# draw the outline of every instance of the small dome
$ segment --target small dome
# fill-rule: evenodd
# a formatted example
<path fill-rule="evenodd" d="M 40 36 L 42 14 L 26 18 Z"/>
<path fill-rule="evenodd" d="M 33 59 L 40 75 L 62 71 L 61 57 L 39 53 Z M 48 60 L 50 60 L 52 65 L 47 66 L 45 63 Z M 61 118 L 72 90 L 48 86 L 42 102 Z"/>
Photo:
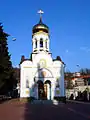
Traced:
<path fill-rule="evenodd" d="M 39 23 L 32 27 L 34 28 L 32 30 L 33 34 L 38 32 L 41 31 L 48 33 L 49 33 L 49 29 L 47 25 L 43 24 L 42 19 L 40 19 Z"/>

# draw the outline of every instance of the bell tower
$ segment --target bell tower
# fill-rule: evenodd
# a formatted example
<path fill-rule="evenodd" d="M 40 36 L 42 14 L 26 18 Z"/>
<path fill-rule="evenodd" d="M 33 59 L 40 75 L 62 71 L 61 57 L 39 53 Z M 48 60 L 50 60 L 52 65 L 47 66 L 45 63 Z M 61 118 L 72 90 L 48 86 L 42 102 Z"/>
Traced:
<path fill-rule="evenodd" d="M 42 14 L 45 13 L 41 10 L 39 10 L 38 13 L 40 14 L 40 18 L 39 23 L 33 26 L 32 33 L 32 41 L 33 53 L 38 53 L 42 51 L 49 53 L 49 43 L 50 41 L 49 30 L 48 26 L 43 23 L 42 20 Z"/>

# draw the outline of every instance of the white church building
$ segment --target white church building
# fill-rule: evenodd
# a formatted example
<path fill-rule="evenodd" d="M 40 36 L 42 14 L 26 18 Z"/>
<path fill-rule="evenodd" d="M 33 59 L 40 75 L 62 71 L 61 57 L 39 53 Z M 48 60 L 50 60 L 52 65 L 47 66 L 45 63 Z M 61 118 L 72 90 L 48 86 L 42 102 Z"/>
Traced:
<path fill-rule="evenodd" d="M 40 19 L 39 23 L 33 26 L 32 31 L 32 49 L 31 58 L 26 60 L 24 56 L 22 56 L 20 66 L 20 98 L 28 98 L 32 97 L 36 99 L 51 100 L 52 100 L 55 98 L 61 98 L 61 100 L 65 100 L 65 96 L 64 79 L 64 64 L 58 55 L 55 60 L 54 58 L 53 60 L 52 56 L 52 52 L 51 54 L 49 47 L 50 47 L 50 38 L 49 27 L 42 22 L 42 18 L 41 14 L 43 13 L 40 9 L 39 14 L 40 12 Z M 58 51 L 57 49 L 56 52 Z"/>

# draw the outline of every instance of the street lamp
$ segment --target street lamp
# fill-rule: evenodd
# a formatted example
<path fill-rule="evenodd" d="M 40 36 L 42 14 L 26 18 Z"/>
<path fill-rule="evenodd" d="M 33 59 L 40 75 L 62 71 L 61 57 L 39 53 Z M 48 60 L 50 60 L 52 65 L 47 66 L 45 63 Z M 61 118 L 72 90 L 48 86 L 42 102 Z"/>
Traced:
<path fill-rule="evenodd" d="M 16 41 L 16 38 L 14 37 L 13 36 L 12 41 Z"/>
<path fill-rule="evenodd" d="M 11 37 L 11 41 L 16 41 L 16 38 L 14 36 L 10 35 L 7 37 Z"/>

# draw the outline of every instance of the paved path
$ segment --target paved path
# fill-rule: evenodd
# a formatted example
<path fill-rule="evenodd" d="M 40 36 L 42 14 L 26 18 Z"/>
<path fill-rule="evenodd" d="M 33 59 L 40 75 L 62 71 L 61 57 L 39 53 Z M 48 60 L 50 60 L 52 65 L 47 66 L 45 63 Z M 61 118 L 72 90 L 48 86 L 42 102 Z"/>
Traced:
<path fill-rule="evenodd" d="M 84 105 L 80 104 L 72 103 L 62 104 L 62 103 L 58 105 L 50 104 L 38 104 L 22 103 L 22 104 L 19 102 L 15 102 L 16 101 L 12 102 L 8 102 L 1 104 L 0 105 L 0 120 L 90 120 L 90 105 L 82 104 Z"/>

